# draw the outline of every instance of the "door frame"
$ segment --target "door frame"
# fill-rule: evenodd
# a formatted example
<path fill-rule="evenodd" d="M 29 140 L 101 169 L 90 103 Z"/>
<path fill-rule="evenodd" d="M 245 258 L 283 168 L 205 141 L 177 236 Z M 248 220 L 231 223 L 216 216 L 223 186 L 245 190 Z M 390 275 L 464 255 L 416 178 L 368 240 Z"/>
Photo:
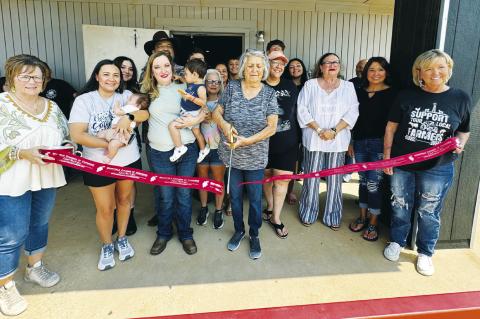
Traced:
<path fill-rule="evenodd" d="M 158 17 L 154 19 L 154 28 L 170 30 L 170 34 L 180 33 L 197 34 L 199 33 L 209 35 L 229 35 L 242 36 L 243 39 L 242 48 L 244 52 L 246 48 L 250 47 L 252 43 L 252 39 L 256 39 L 255 35 L 257 27 L 257 22 L 252 20 L 232 21 L 215 21 L 213 25 L 212 21 L 197 19 L 178 19 L 160 18 Z"/>

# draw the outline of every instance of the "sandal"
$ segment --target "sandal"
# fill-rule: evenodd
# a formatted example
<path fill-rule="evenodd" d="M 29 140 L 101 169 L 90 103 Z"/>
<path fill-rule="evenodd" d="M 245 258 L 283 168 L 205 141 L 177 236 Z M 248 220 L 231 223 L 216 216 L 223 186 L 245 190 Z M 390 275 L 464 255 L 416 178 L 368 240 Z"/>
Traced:
<path fill-rule="evenodd" d="M 313 223 L 301 222 L 303 226 L 308 227 L 310 227 L 312 224 Z"/>
<path fill-rule="evenodd" d="M 331 230 L 336 231 L 337 231 L 341 228 L 340 227 L 339 225 L 330 225 L 332 226 L 328 226 Z"/>
<path fill-rule="evenodd" d="M 268 210 L 266 209 L 265 208 L 262 214 L 262 217 L 263 221 L 269 222 L 271 218 L 272 214 L 273 216 L 273 211 Z"/>
<path fill-rule="evenodd" d="M 283 223 L 278 224 L 272 223 L 274 222 L 269 221 L 269 223 L 273 228 L 276 234 L 279 238 L 283 239 L 287 238 L 288 234 L 288 231 L 285 235 L 283 232 L 284 227 L 285 227 Z"/>
<path fill-rule="evenodd" d="M 360 217 L 359 216 L 356 220 L 349 225 L 349 229 L 353 232 L 359 232 L 363 230 L 367 227 L 368 223 L 367 219 L 364 219 Z M 361 227 L 358 226 L 362 225 L 361 226 Z"/>
<path fill-rule="evenodd" d="M 370 224 L 365 231 L 362 236 L 362 238 L 368 241 L 373 241 L 371 242 L 378 240 L 378 230 L 377 225 L 374 225 Z M 374 233 L 376 235 L 372 238 L 369 238 L 368 235 L 372 234 L 370 233 Z"/>

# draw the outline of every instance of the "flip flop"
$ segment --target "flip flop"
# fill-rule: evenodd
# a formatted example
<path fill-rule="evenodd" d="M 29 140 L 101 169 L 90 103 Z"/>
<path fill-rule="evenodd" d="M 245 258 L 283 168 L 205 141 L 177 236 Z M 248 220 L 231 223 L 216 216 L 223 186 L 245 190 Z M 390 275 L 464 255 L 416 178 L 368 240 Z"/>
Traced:
<path fill-rule="evenodd" d="M 354 222 L 349 225 L 349 229 L 353 232 L 360 232 L 366 228 L 368 224 L 368 220 L 367 219 L 363 219 L 360 217 L 358 217 Z M 360 225 L 362 225 L 362 227 L 360 228 L 356 228 Z M 351 226 L 354 225 L 354 227 Z"/>
<path fill-rule="evenodd" d="M 278 237 L 282 239 L 288 238 L 287 237 L 288 235 L 288 231 L 287 234 L 283 234 L 283 230 L 285 226 L 284 225 L 283 223 L 278 224 L 272 223 L 274 222 L 269 221 L 269 223 L 273 228 L 277 236 Z M 281 233 L 278 232 L 280 231 Z"/>
<path fill-rule="evenodd" d="M 376 225 L 374 225 L 370 224 L 365 231 L 362 236 L 363 239 L 369 241 L 373 242 L 378 240 L 378 229 Z M 375 232 L 376 236 L 372 238 L 367 238 L 369 237 L 365 236 L 366 234 L 368 235 L 373 232 Z"/>
<path fill-rule="evenodd" d="M 333 225 L 332 226 L 328 226 L 331 230 L 335 231 L 339 231 L 340 227 L 341 226 L 337 226 Z"/>

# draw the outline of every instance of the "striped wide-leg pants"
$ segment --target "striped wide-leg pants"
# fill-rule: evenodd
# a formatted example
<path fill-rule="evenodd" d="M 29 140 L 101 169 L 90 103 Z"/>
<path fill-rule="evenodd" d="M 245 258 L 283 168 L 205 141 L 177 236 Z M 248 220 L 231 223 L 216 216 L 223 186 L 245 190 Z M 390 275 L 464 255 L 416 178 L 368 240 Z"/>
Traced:
<path fill-rule="evenodd" d="M 325 209 L 323 219 L 323 223 L 328 226 L 339 226 L 341 221 L 342 213 L 342 187 L 343 175 L 339 174 L 326 177 L 327 187 L 327 195 Z M 302 223 L 310 224 L 314 223 L 317 219 L 319 211 L 319 190 L 320 178 L 309 178 L 304 180 L 300 200 L 300 206 L 299 213 Z M 345 152 L 332 152 L 310 151 L 304 149 L 304 172 L 309 173 L 325 169 L 338 167 L 344 165 Z"/>

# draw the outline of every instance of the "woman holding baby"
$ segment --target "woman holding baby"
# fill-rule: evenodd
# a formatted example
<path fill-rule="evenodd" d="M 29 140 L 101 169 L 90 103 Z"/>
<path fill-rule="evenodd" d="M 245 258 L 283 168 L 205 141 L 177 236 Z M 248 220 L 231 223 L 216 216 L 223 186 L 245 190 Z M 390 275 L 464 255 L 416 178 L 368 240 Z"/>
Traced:
<path fill-rule="evenodd" d="M 195 142 L 195 138 L 190 128 L 202 122 L 205 117 L 205 112 L 201 111 L 195 116 L 189 115 L 179 118 L 181 109 L 181 92 L 186 89 L 185 84 L 178 84 L 173 81 L 174 65 L 171 57 L 163 52 L 159 52 L 151 55 L 147 63 L 146 69 L 141 91 L 148 94 L 151 99 L 148 137 L 149 143 L 147 147 L 151 164 L 151 169 L 156 173 L 190 177 L 194 176 L 199 149 Z M 158 219 L 157 232 L 157 237 L 150 250 L 151 255 L 157 255 L 163 252 L 172 236 L 172 222 L 176 223 L 177 232 L 185 252 L 190 255 L 198 252 L 193 236 L 193 230 L 190 226 L 192 213 L 191 189 L 162 186 L 154 187 L 155 207 Z M 169 132 L 169 124 L 173 121 L 177 122 L 176 128 L 179 129 L 182 143 L 187 148 L 185 153 L 175 161 L 169 160 L 174 152 L 175 145 Z"/>
<path fill-rule="evenodd" d="M 120 69 L 110 60 L 102 60 L 95 67 L 89 79 L 72 106 L 69 122 L 71 137 L 76 143 L 83 145 L 83 157 L 96 162 L 108 162 L 112 165 L 135 168 L 141 168 L 140 154 L 134 133 L 130 143 L 125 143 L 114 152 L 111 152 L 112 147 L 109 143 L 114 143 L 116 137 L 121 139 L 130 136 L 131 132 L 135 125 L 148 119 L 149 115 L 148 111 L 140 109 L 130 113 L 124 112 L 123 116 L 117 111 L 128 104 L 134 104 L 133 97 L 129 102 L 132 92 L 124 89 L 124 84 Z M 131 200 L 131 194 L 134 182 L 129 180 L 120 180 L 96 175 L 84 172 L 83 176 L 85 185 L 89 186 L 96 206 L 96 223 L 102 245 L 98 266 L 98 270 L 106 270 L 115 267 L 114 250 L 118 251 L 120 260 L 124 261 L 134 256 L 134 251 L 125 234 L 130 212 Z M 115 207 L 117 208 L 118 220 L 118 239 L 113 243 L 111 234 Z M 110 142 L 103 138 L 102 131 L 111 129 L 115 130 Z M 112 126 L 113 119 L 118 116 L 116 124 Z M 118 115 L 114 112 L 116 108 Z"/>

